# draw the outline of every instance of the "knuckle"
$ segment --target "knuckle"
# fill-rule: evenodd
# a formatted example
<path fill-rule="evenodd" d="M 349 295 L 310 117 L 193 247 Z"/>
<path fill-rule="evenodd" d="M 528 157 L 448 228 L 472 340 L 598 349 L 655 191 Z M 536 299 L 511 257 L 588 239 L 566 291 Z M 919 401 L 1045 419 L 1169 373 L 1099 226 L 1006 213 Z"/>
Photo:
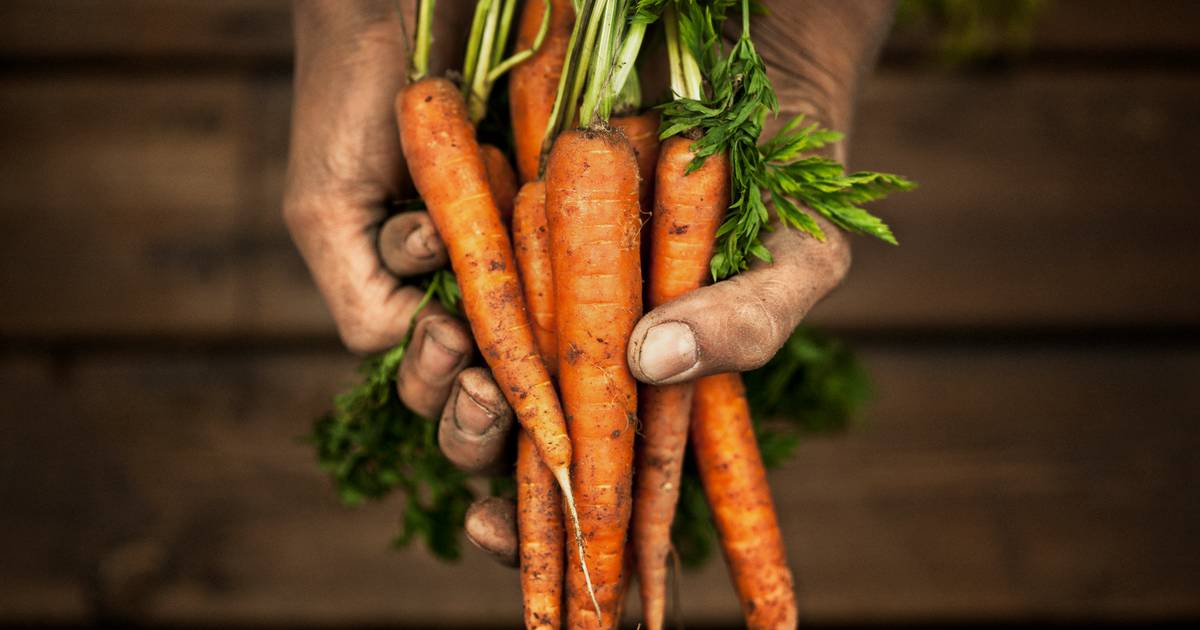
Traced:
<path fill-rule="evenodd" d="M 773 298 L 773 291 L 756 291 L 744 296 L 735 306 L 730 320 L 734 329 L 734 338 L 742 341 L 737 347 L 737 362 L 742 370 L 754 369 L 763 365 L 774 355 L 781 343 L 783 324 L 776 302 Z"/>
<path fill-rule="evenodd" d="M 377 336 L 372 332 L 354 324 L 339 325 L 338 329 L 340 337 L 345 347 L 355 354 L 366 354 L 375 351 L 380 344 Z"/>
<path fill-rule="evenodd" d="M 846 276 L 852 263 L 852 252 L 849 240 L 841 230 L 833 230 L 828 232 L 826 241 L 816 250 L 817 254 L 813 256 L 813 264 L 818 266 L 836 285 Z"/>
<path fill-rule="evenodd" d="M 339 336 L 347 349 L 356 354 L 367 354 L 385 349 L 391 336 L 391 331 L 382 323 L 384 319 L 373 317 L 364 317 L 357 314 L 351 315 L 343 312 L 336 318 Z"/>

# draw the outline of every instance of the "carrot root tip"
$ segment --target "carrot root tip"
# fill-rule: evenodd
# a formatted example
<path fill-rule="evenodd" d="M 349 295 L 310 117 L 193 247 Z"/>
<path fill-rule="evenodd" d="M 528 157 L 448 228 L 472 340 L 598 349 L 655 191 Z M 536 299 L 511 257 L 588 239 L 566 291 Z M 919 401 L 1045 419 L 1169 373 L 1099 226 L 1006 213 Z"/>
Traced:
<path fill-rule="evenodd" d="M 567 505 L 567 510 L 572 521 L 577 550 L 579 556 L 581 568 L 590 599 L 594 607 L 598 622 L 602 626 L 603 620 L 601 609 L 597 599 L 585 556 L 585 545 L 568 472 L 565 468 L 559 468 L 553 472 L 562 489 Z"/>

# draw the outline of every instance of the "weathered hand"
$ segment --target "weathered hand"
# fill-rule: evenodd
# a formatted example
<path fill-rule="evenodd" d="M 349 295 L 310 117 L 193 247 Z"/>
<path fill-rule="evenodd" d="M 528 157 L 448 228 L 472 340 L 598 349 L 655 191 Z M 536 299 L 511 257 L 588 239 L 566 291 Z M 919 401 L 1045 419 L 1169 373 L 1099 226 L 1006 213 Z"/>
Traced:
<path fill-rule="evenodd" d="M 794 230 L 778 229 L 763 239 L 775 260 L 770 264 L 757 261 L 749 270 L 722 282 L 693 291 L 646 314 L 635 327 L 628 349 L 629 366 L 635 377 L 644 382 L 654 384 L 677 383 L 716 373 L 751 370 L 762 366 L 776 353 L 810 309 L 841 281 L 850 265 L 850 249 L 845 237 L 830 224 L 822 223 L 828 238 L 823 242 Z"/>
<path fill-rule="evenodd" d="M 390 348 L 404 336 L 421 291 L 398 280 L 444 265 L 445 249 L 425 212 L 396 214 L 382 226 L 387 200 L 402 197 L 404 176 L 391 102 L 404 80 L 406 50 L 395 3 L 388 0 L 309 0 L 296 2 L 296 97 L 285 209 L 288 225 L 332 312 L 346 346 L 361 353 Z M 648 383 L 673 383 L 723 371 L 754 369 L 769 360 L 811 308 L 840 282 L 850 265 L 849 244 L 840 232 L 822 221 L 828 239 L 822 242 L 792 230 L 778 229 L 763 239 L 776 260 L 652 310 L 639 322 L 629 343 L 629 364 L 634 376 Z M 767 0 L 769 17 L 754 19 L 754 38 L 780 98 L 782 112 L 775 125 L 800 112 L 830 127 L 848 132 L 858 78 L 868 70 L 892 14 L 891 0 Z M 428 417 L 440 416 L 439 441 L 447 458 L 468 471 L 502 472 L 512 413 L 486 369 L 468 367 L 474 348 L 467 326 L 432 306 L 419 315 L 411 347 L 398 374 L 399 394 L 407 406 Z M 504 500 L 482 500 L 470 509 L 465 527 L 471 541 L 504 563 L 516 562 L 515 506 Z M 433 21 L 443 44 L 458 42 L 470 3 L 453 3 Z M 454 63 L 458 53 L 450 47 L 433 55 L 434 63 Z"/>
<path fill-rule="evenodd" d="M 445 248 L 426 212 L 403 212 L 385 221 L 388 203 L 406 196 L 405 176 L 392 102 L 405 80 L 407 45 L 396 3 L 391 0 L 308 0 L 295 2 L 296 69 L 292 132 L 284 205 L 286 223 L 332 313 L 344 343 L 354 352 L 367 353 L 388 349 L 403 340 L 423 292 L 402 279 L 439 268 L 446 263 Z M 439 419 L 439 441 L 445 455 L 459 466 L 471 472 L 497 471 L 513 415 L 487 369 L 469 367 L 475 348 L 467 325 L 433 305 L 418 313 L 411 345 L 397 376 L 399 395 L 405 404 L 423 416 Z M 447 3 L 434 22 L 445 46 L 433 55 L 434 62 L 443 66 L 457 60 L 455 33 L 469 17 L 470 3 Z M 474 539 L 487 544 L 487 531 L 512 531 L 511 520 L 505 521 L 504 508 L 488 501 L 470 510 L 466 529 Z M 515 555 L 515 536 L 509 535 L 508 550 L 495 546 L 511 563 Z M 413 25 L 411 5 L 405 18 Z"/>
<path fill-rule="evenodd" d="M 676 383 L 716 373 L 749 370 L 762 366 L 776 353 L 810 309 L 840 283 L 850 266 L 850 247 L 845 235 L 821 218 L 817 219 L 828 238 L 823 242 L 797 231 L 778 227 L 762 239 L 774 258 L 773 265 L 758 261 L 745 273 L 693 292 L 647 313 L 634 329 L 628 352 L 629 367 L 637 379 L 652 384 Z M 766 136 L 798 113 L 829 127 L 849 132 L 854 96 L 861 73 L 868 70 L 892 16 L 892 2 L 885 0 L 823 0 L 802 2 L 775 0 L 766 2 L 768 15 L 751 23 L 755 43 L 766 64 L 780 101 L 781 116 L 767 122 Z M 833 148 L 833 157 L 845 161 L 844 143 Z M 736 37 L 741 26 L 728 21 L 727 36 Z"/>

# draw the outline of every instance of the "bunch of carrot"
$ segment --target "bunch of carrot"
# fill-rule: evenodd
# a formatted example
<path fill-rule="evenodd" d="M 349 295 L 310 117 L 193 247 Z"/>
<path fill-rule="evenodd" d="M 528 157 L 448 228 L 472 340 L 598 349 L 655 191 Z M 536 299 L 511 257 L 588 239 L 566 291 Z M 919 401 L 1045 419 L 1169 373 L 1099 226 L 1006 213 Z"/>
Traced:
<path fill-rule="evenodd" d="M 638 2 L 634 19 L 631 0 L 527 0 L 519 18 L 514 57 L 500 62 L 514 0 L 481 0 L 475 20 L 489 34 L 471 42 L 462 88 L 449 80 L 425 76 L 432 0 L 421 4 L 411 82 L 395 99 L 400 138 L 412 179 L 448 249 L 466 315 L 482 354 L 520 422 L 516 467 L 520 567 L 527 628 L 610 628 L 618 624 L 627 588 L 636 572 L 647 629 L 664 627 L 671 528 L 689 434 L 694 456 L 749 628 L 791 628 L 797 623 L 792 578 L 739 374 L 724 374 L 674 386 L 638 386 L 627 367 L 627 344 L 644 306 L 659 306 L 702 286 L 709 277 L 715 241 L 731 198 L 731 164 L 723 150 L 698 157 L 696 147 L 706 130 L 698 127 L 660 142 L 658 113 L 616 113 L 618 97 L 638 82 L 632 70 L 647 25 L 663 14 L 676 98 L 702 99 L 704 83 L 693 54 L 681 45 L 671 0 Z M 475 126 L 487 104 L 487 92 L 501 69 L 510 71 L 509 96 L 519 192 L 504 153 L 477 142 Z"/>

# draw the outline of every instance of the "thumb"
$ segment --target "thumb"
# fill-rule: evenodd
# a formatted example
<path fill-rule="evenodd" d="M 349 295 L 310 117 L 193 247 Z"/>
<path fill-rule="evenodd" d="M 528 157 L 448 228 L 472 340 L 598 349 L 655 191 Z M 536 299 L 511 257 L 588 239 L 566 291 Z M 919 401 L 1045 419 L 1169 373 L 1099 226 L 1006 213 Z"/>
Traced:
<path fill-rule="evenodd" d="M 652 384 L 678 383 L 717 373 L 756 369 L 769 361 L 812 307 L 840 282 L 850 264 L 849 246 L 843 235 L 828 223 L 821 223 L 827 238 L 823 242 L 799 231 L 779 228 L 763 239 L 774 258 L 774 263 L 758 262 L 749 270 L 722 282 L 695 290 L 646 314 L 635 327 L 628 348 L 628 360 L 631 371 L 638 380 Z"/>

